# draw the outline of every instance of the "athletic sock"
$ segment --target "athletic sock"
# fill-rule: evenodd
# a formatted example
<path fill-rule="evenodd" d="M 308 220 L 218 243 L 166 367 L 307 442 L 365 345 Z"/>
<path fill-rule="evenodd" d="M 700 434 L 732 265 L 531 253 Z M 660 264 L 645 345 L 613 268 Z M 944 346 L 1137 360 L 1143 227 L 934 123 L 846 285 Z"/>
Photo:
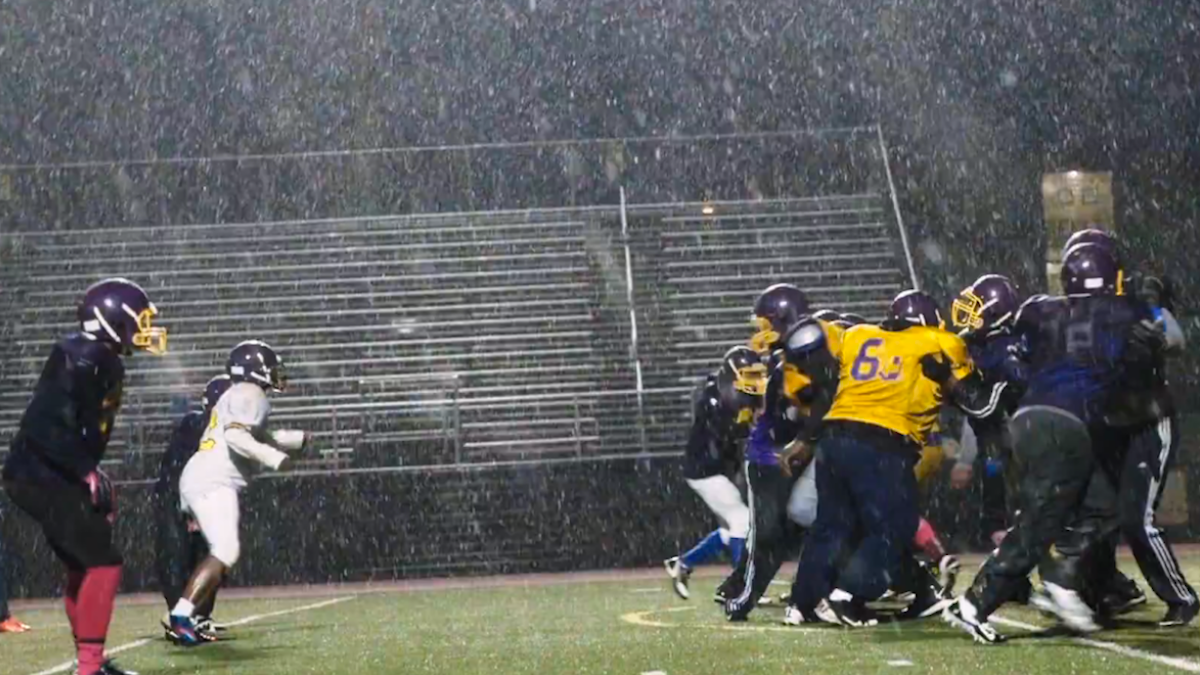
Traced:
<path fill-rule="evenodd" d="M 189 618 L 193 615 L 195 608 L 193 603 L 185 598 L 181 598 L 172 610 L 170 615 L 178 617 Z"/>
<path fill-rule="evenodd" d="M 84 573 L 76 604 L 75 636 L 80 675 L 89 675 L 100 670 L 104 662 L 104 645 L 112 615 L 115 598 L 119 588 L 122 569 L 120 565 L 90 568 Z"/>

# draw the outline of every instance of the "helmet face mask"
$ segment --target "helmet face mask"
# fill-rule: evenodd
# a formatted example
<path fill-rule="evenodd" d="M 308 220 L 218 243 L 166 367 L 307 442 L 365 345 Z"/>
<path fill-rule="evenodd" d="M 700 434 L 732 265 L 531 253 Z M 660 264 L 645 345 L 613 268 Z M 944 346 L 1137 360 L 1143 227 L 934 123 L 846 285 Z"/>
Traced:
<path fill-rule="evenodd" d="M 776 329 L 768 318 L 760 316 L 754 316 L 751 320 L 756 332 L 751 337 L 749 341 L 750 348 L 761 355 L 769 354 L 781 338 L 781 333 Z"/>
<path fill-rule="evenodd" d="M 753 414 L 760 406 L 767 387 L 767 366 L 759 360 L 758 354 L 745 346 L 737 346 L 727 351 L 717 377 L 718 390 L 722 406 L 731 411 L 736 411 L 736 422 L 740 424 L 746 423 L 753 419 Z"/>
<path fill-rule="evenodd" d="M 983 312 L 987 307 L 987 303 L 969 288 L 961 292 L 959 296 L 953 301 L 951 309 L 951 322 L 954 327 L 959 328 L 961 332 L 972 332 L 978 330 L 984 326 Z"/>
<path fill-rule="evenodd" d="M 164 355 L 167 351 L 167 331 L 165 327 L 153 326 L 153 318 L 159 313 L 152 303 L 149 307 L 136 314 L 126 306 L 124 310 L 132 315 L 136 322 L 137 330 L 132 337 L 132 345 L 157 356 Z"/>
<path fill-rule="evenodd" d="M 1004 327 L 1014 316 L 1019 306 L 1017 292 L 1011 281 L 1002 275 L 990 274 L 979 277 L 972 285 L 960 292 L 951 307 L 951 325 L 959 330 L 959 336 L 965 336 L 976 332 L 990 333 Z"/>

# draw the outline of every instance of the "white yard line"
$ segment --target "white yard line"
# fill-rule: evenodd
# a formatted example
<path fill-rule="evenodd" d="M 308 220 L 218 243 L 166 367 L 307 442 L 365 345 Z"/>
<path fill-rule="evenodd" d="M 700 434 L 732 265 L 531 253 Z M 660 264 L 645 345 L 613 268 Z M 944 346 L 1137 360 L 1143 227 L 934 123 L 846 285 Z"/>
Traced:
<path fill-rule="evenodd" d="M 356 596 L 345 596 L 303 606 L 267 613 L 249 616 L 223 624 L 230 627 L 245 625 L 265 619 L 317 609 L 353 599 Z M 142 647 L 155 641 L 155 639 L 143 638 L 106 650 L 106 655 L 113 656 L 122 652 Z M 39 671 L 31 675 L 53 675 L 71 670 L 76 665 L 72 660 L 45 670 Z"/>
<path fill-rule="evenodd" d="M 1115 643 L 1088 638 L 1078 637 L 1070 639 L 1075 643 L 1094 648 L 1109 651 L 1124 656 L 1147 661 L 1171 667 L 1185 672 L 1200 673 L 1200 662 L 1181 658 L 1165 656 Z M 1044 627 L 993 615 L 989 622 L 1030 631 L 1042 631 Z"/>

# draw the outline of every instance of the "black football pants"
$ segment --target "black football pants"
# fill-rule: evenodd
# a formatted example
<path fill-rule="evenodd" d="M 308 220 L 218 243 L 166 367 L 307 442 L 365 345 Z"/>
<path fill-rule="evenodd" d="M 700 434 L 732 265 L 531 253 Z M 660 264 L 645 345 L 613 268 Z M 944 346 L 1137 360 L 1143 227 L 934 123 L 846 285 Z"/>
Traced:
<path fill-rule="evenodd" d="M 745 470 L 748 486 L 748 499 L 751 515 L 750 530 L 748 534 L 746 549 L 734 574 L 732 588 L 737 594 L 727 598 L 726 613 L 732 617 L 741 618 L 749 614 L 765 592 L 781 566 L 799 530 L 787 517 L 787 504 L 795 478 L 784 475 L 778 466 L 746 462 Z"/>
<path fill-rule="evenodd" d="M 69 570 L 81 572 L 91 568 L 123 565 L 123 560 L 114 543 L 113 528 L 106 515 L 94 508 L 87 488 L 81 483 L 77 486 L 40 484 L 23 481 L 10 480 L 4 482 L 4 488 L 12 502 L 40 525 L 50 546 Z"/>
<path fill-rule="evenodd" d="M 1114 496 L 1111 484 L 1092 480 L 1096 465 L 1090 435 L 1085 424 L 1069 413 L 1051 407 L 1032 406 L 1020 409 L 1009 423 L 1013 438 L 1013 458 L 1019 478 L 1017 499 L 1018 511 L 1014 525 L 999 547 L 987 560 L 967 592 L 967 599 L 979 609 L 981 617 L 987 617 L 1025 585 L 1028 576 L 1037 565 L 1044 580 L 1069 589 L 1079 589 L 1079 558 L 1091 543 L 1105 532 L 1105 502 L 1110 504 Z M 1095 505 L 1092 509 L 1084 509 L 1085 500 Z"/>
<path fill-rule="evenodd" d="M 1142 573 L 1155 593 L 1168 605 L 1185 605 L 1197 602 L 1197 595 L 1185 578 L 1170 545 L 1154 523 L 1154 516 L 1160 502 L 1164 485 L 1178 447 L 1179 435 L 1176 420 L 1171 416 L 1136 430 L 1131 434 L 1120 477 L 1119 508 L 1120 530 L 1130 547 Z"/>

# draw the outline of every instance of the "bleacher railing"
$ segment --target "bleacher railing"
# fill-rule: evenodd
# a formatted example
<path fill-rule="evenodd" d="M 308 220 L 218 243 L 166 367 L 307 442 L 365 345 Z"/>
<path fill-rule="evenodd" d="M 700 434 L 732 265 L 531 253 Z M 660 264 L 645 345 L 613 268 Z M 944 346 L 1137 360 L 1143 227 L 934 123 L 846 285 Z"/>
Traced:
<path fill-rule="evenodd" d="M 44 228 L 16 226 L 5 240 L 3 383 L 0 388 L 0 454 L 6 446 L 50 344 L 73 325 L 73 303 L 84 286 L 104 276 L 125 275 L 142 283 L 160 304 L 173 352 L 164 360 L 142 355 L 130 361 L 129 392 L 113 439 L 108 468 L 125 481 L 152 477 L 171 426 L 221 364 L 228 347 L 245 338 L 265 339 L 284 353 L 295 387 L 275 400 L 273 422 L 312 430 L 318 451 L 304 462 L 301 471 L 405 471 L 514 462 L 571 461 L 680 452 L 686 434 L 692 389 L 726 349 L 749 336 L 749 307 L 756 293 L 770 283 L 788 280 L 808 290 L 815 304 L 876 316 L 911 277 L 875 131 L 867 128 L 820 149 L 857 160 L 831 186 L 854 189 L 837 193 L 796 177 L 813 173 L 809 167 L 787 172 L 780 161 L 803 156 L 778 138 L 730 138 L 724 149 L 739 148 L 730 165 L 757 160 L 749 198 L 715 199 L 710 191 L 666 184 L 733 183 L 713 163 L 714 139 L 626 141 L 622 162 L 700 153 L 702 170 L 683 177 L 666 172 L 653 187 L 634 179 L 581 206 L 235 223 Z M 704 199 L 654 202 L 655 195 L 699 192 Z M 812 188 L 819 196 L 794 194 Z"/>

